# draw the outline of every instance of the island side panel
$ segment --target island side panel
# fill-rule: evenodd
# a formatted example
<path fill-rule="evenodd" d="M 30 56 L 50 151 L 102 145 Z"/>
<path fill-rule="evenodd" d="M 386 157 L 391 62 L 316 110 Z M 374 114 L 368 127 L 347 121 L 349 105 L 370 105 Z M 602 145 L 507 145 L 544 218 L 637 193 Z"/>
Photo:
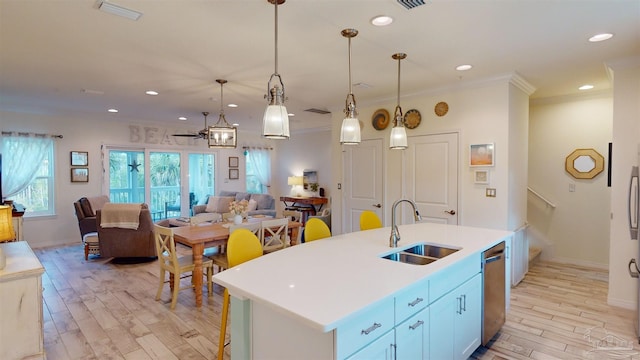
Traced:
<path fill-rule="evenodd" d="M 334 331 L 324 333 L 290 317 L 276 311 L 258 302 L 252 302 L 251 315 L 252 332 L 251 336 L 253 359 L 283 359 L 328 360 L 335 359 L 334 340 Z"/>
<path fill-rule="evenodd" d="M 250 300 L 241 300 L 235 297 L 231 296 L 230 308 L 231 324 L 230 337 L 235 340 L 231 342 L 231 355 L 232 359 L 247 360 L 251 359 L 250 346 L 250 337 L 251 327 L 250 323 L 251 305 Z"/>

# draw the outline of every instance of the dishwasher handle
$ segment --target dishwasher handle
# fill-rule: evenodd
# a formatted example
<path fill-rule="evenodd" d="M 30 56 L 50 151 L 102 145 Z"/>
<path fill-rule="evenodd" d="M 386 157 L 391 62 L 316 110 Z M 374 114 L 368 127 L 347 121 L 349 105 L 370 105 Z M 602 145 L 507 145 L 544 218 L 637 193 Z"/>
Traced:
<path fill-rule="evenodd" d="M 492 254 L 488 257 L 483 259 L 484 264 L 488 264 L 495 261 L 501 260 L 504 252 L 504 250 L 501 250 Z"/>

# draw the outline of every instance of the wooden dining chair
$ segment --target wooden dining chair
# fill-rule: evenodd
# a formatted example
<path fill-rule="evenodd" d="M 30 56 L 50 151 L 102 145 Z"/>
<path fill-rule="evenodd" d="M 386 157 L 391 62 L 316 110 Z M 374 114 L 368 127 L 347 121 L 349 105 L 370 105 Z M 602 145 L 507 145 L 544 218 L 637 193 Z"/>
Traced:
<path fill-rule="evenodd" d="M 330 237 L 331 237 L 331 232 L 329 228 L 324 221 L 317 218 L 311 218 L 305 223 L 304 238 L 305 242 L 308 242 Z"/>
<path fill-rule="evenodd" d="M 156 248 L 160 269 L 159 285 L 155 300 L 160 300 L 163 287 L 165 282 L 166 272 L 169 272 L 169 283 L 172 294 L 171 309 L 175 309 L 179 290 L 194 288 L 193 283 L 189 286 L 180 288 L 180 281 L 184 273 L 193 272 L 195 267 L 193 261 L 193 255 L 177 257 L 173 229 L 164 227 L 154 224 L 154 234 Z M 212 295 L 212 286 L 213 264 L 211 260 L 203 258 L 202 267 L 206 271 L 208 296 Z"/>
<path fill-rule="evenodd" d="M 262 256 L 263 250 L 261 242 L 255 234 L 251 230 L 244 228 L 239 228 L 230 233 L 229 239 L 227 245 L 227 259 L 229 268 L 236 266 L 253 259 Z M 217 360 L 223 359 L 226 334 L 226 330 L 230 301 L 230 296 L 228 291 L 225 287 L 221 320 L 218 355 Z"/>
<path fill-rule="evenodd" d="M 381 221 L 375 212 L 368 210 L 366 210 L 361 213 L 359 221 L 360 223 L 360 230 L 367 230 L 372 229 L 384 227 L 383 226 Z"/>
<path fill-rule="evenodd" d="M 302 219 L 303 213 L 299 211 L 291 210 L 283 210 L 282 214 L 284 218 L 286 218 L 294 222 L 302 222 Z M 299 243 L 298 239 L 289 239 L 290 244 L 295 241 L 295 243 Z"/>
<path fill-rule="evenodd" d="M 228 268 L 227 254 L 226 251 L 221 252 L 217 251 L 208 254 L 208 249 L 205 249 L 205 256 L 213 261 L 213 264 L 217 266 L 219 271 L 221 271 Z M 262 233 L 261 229 L 261 225 L 258 221 L 253 223 L 244 223 L 236 225 L 231 225 L 229 228 L 229 235 L 233 234 L 236 230 L 241 229 L 246 229 L 250 231 L 260 239 Z"/>
<path fill-rule="evenodd" d="M 277 250 L 284 249 L 287 245 L 288 230 L 289 218 L 282 218 L 280 219 L 265 220 L 261 222 L 262 230 L 262 239 L 263 249 L 266 254 Z"/>

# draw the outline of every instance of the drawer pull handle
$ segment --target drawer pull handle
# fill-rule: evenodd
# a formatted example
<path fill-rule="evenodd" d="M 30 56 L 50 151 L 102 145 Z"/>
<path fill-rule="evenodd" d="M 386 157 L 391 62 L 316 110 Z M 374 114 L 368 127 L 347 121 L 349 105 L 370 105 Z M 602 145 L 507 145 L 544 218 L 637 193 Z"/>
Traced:
<path fill-rule="evenodd" d="M 460 297 L 456 297 L 458 304 L 456 311 L 457 314 L 462 314 L 462 298 Z"/>
<path fill-rule="evenodd" d="M 412 307 L 417 305 L 418 304 L 423 301 L 423 298 L 417 297 L 419 298 L 417 298 L 413 301 L 408 303 L 408 306 Z"/>
<path fill-rule="evenodd" d="M 463 294 L 461 297 L 462 297 L 461 304 L 461 311 L 466 311 L 466 295 Z"/>
<path fill-rule="evenodd" d="M 419 327 L 425 323 L 421 320 L 419 320 L 414 324 L 409 326 L 410 329 L 413 330 L 417 329 Z"/>
<path fill-rule="evenodd" d="M 361 335 L 367 335 L 376 329 L 381 327 L 382 325 L 379 323 L 375 323 L 374 321 L 374 324 L 370 327 L 366 329 L 361 330 Z"/>

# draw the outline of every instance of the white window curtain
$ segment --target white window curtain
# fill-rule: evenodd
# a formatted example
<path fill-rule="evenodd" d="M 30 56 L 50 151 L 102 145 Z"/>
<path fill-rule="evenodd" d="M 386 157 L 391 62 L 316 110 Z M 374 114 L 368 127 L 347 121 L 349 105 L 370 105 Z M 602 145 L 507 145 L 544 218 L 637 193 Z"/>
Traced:
<path fill-rule="evenodd" d="M 252 167 L 253 172 L 264 189 L 268 189 L 270 187 L 271 173 L 270 150 L 266 148 L 252 148 L 248 149 L 247 156 Z"/>
<path fill-rule="evenodd" d="M 7 133 L 2 132 L 1 140 L 1 152 L 3 156 L 2 166 L 3 170 L 2 185 L 3 193 L 4 197 L 10 197 L 18 193 L 28 186 L 35 178 L 43 160 L 53 143 L 53 139 L 49 136 L 44 136 L 39 134 Z"/>

